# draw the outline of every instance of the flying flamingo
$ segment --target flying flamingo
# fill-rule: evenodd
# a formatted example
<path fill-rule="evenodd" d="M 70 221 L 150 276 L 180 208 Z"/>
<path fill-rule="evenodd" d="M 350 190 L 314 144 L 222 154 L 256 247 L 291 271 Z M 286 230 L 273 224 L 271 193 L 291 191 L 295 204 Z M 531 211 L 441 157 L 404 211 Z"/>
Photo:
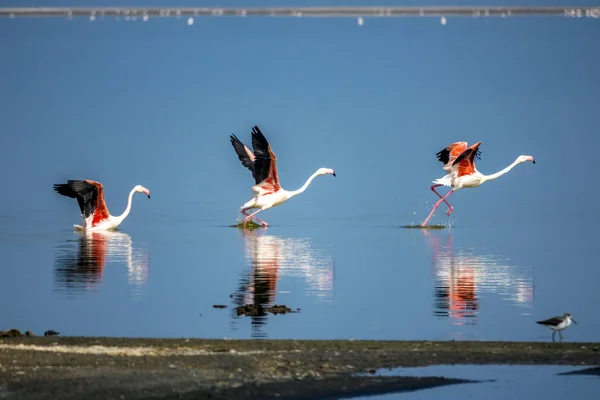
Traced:
<path fill-rule="evenodd" d="M 430 188 L 440 199 L 435 204 L 429 215 L 420 226 L 425 226 L 442 201 L 449 207 L 448 216 L 452 214 L 453 208 L 447 201 L 446 198 L 457 190 L 464 188 L 473 188 L 479 186 L 485 182 L 495 179 L 505 174 L 518 164 L 529 161 L 535 164 L 534 157 L 527 155 L 520 155 L 513 163 L 502 170 L 490 175 L 481 174 L 475 167 L 475 158 L 480 159 L 480 142 L 475 143 L 467 148 L 467 142 L 457 142 L 451 144 L 447 147 L 436 154 L 439 161 L 444 164 L 443 169 L 450 172 L 443 177 L 433 181 L 434 185 Z M 434 189 L 439 186 L 449 186 L 453 188 L 443 197 Z"/>
<path fill-rule="evenodd" d="M 255 193 L 252 199 L 246 203 L 240 208 L 240 212 L 246 216 L 244 220 L 244 228 L 251 217 L 260 222 L 264 227 L 269 225 L 265 222 L 254 216 L 259 212 L 279 205 L 293 197 L 305 191 L 315 177 L 327 174 L 336 175 L 333 169 L 323 168 L 319 168 L 314 174 L 309 177 L 305 183 L 300 189 L 293 191 L 288 191 L 282 188 L 279 182 L 276 164 L 276 157 L 265 137 L 257 126 L 252 127 L 252 145 L 254 153 L 247 148 L 234 134 L 230 134 L 230 140 L 243 166 L 247 168 L 251 171 L 255 181 L 255 185 L 251 189 Z M 251 209 L 259 209 L 251 214 L 246 212 Z"/>
<path fill-rule="evenodd" d="M 146 194 L 150 199 L 150 191 L 145 187 L 138 185 L 133 188 L 129 194 L 127 207 L 121 216 L 111 216 L 105 204 L 103 184 L 90 180 L 67 180 L 67 184 L 54 184 L 54 190 L 58 193 L 68 197 L 77 199 L 81 212 L 83 222 L 83 226 L 77 225 L 73 226 L 78 230 L 112 230 L 117 228 L 129 214 L 134 193 L 138 192 Z"/>

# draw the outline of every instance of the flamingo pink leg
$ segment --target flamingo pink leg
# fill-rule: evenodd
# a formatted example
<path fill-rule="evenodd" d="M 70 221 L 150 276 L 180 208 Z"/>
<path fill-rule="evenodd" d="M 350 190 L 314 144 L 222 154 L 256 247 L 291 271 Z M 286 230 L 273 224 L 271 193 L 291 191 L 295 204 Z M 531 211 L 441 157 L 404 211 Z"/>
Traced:
<path fill-rule="evenodd" d="M 454 190 L 450 190 L 445 196 L 440 198 L 435 204 L 429 215 L 426 219 L 421 225 L 422 226 L 426 226 L 427 223 L 432 216 L 436 209 L 437 209 L 443 200 L 444 202 L 446 198 L 454 192 Z"/>
<path fill-rule="evenodd" d="M 247 209 L 242 209 L 241 212 L 248 218 L 245 218 L 244 225 L 245 225 L 247 221 L 250 217 L 254 216 L 253 218 L 261 223 L 266 226 L 269 225 L 264 221 L 263 221 L 253 215 L 257 213 L 262 210 L 259 210 L 250 216 L 247 212 Z"/>
<path fill-rule="evenodd" d="M 435 189 L 435 187 L 442 186 L 444 186 L 440 184 L 437 184 L 430 187 L 430 189 L 441 199 L 443 199 L 443 195 L 442 197 Z M 453 211 L 453 207 L 444 199 L 443 201 L 446 203 L 449 208 L 449 211 L 447 212 L 447 216 L 450 216 Z"/>
<path fill-rule="evenodd" d="M 260 209 L 253 213 L 248 215 L 245 211 L 246 210 L 241 211 L 246 215 L 246 218 L 244 220 L 244 228 L 250 218 L 253 218 L 265 226 L 269 226 L 268 225 L 265 221 L 260 220 L 258 217 L 254 216 L 261 211 L 263 210 L 261 209 Z"/>

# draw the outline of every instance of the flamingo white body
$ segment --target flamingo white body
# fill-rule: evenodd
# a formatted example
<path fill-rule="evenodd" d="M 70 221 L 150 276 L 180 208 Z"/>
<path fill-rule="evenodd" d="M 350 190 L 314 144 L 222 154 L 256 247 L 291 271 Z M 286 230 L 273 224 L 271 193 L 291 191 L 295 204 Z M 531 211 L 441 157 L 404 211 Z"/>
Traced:
<path fill-rule="evenodd" d="M 114 216 L 109 213 L 104 200 L 104 191 L 102 183 L 89 180 L 68 180 L 66 184 L 54 184 L 54 190 L 60 194 L 72 198 L 76 198 L 79 204 L 82 218 L 82 225 L 73 225 L 76 230 L 83 231 L 104 231 L 116 229 L 125 219 L 129 215 L 131 208 L 133 195 L 136 193 L 145 193 L 150 199 L 150 191 L 141 185 L 137 185 L 130 191 L 126 208 L 122 214 L 118 216 Z"/>
<path fill-rule="evenodd" d="M 522 155 L 516 158 L 514 162 L 502 170 L 490 175 L 484 175 L 477 170 L 475 164 L 475 157 L 480 158 L 479 142 L 467 147 L 467 142 L 456 142 L 437 153 L 438 160 L 444 163 L 444 170 L 450 172 L 443 177 L 433 181 L 434 185 L 430 188 L 440 199 L 435 204 L 429 215 L 421 225 L 425 226 L 441 203 L 444 202 L 449 208 L 447 215 L 451 215 L 453 208 L 447 201 L 446 198 L 453 193 L 463 188 L 472 188 L 477 187 L 488 181 L 494 180 L 508 172 L 518 164 L 529 161 L 535 164 L 535 160 L 532 156 L 526 155 Z M 453 188 L 443 197 L 434 189 L 440 186 L 448 186 Z"/>
<path fill-rule="evenodd" d="M 230 135 L 231 142 L 243 166 L 249 169 L 252 173 L 256 183 L 252 188 L 254 195 L 252 199 L 246 203 L 240 208 L 240 212 L 245 215 L 244 227 L 252 217 L 265 227 L 269 225 L 255 216 L 259 212 L 279 205 L 293 197 L 305 191 L 311 183 L 317 176 L 329 174 L 336 176 L 334 169 L 324 168 L 320 168 L 312 175 L 308 179 L 300 189 L 292 191 L 288 191 L 282 188 L 279 182 L 276 164 L 277 159 L 268 142 L 258 127 L 254 126 L 252 130 L 252 145 L 254 152 L 250 151 L 234 134 Z M 252 209 L 259 209 L 251 214 L 246 213 Z"/>

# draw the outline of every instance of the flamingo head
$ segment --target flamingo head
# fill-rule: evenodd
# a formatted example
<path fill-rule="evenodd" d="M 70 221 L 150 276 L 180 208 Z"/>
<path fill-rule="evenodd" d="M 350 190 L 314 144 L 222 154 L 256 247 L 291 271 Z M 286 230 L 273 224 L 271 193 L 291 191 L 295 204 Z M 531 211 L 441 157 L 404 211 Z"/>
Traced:
<path fill-rule="evenodd" d="M 334 170 L 333 169 L 325 168 L 319 168 L 319 170 L 317 172 L 318 175 L 323 175 L 330 174 L 336 177 L 336 174 Z"/>
<path fill-rule="evenodd" d="M 146 194 L 148 197 L 149 199 L 150 197 L 150 193 L 149 189 L 146 188 L 140 185 L 138 185 L 133 189 L 137 192 Z"/>
<path fill-rule="evenodd" d="M 535 160 L 533 156 L 527 155 L 522 155 L 518 157 L 518 162 L 521 163 L 529 161 L 535 164 Z"/>

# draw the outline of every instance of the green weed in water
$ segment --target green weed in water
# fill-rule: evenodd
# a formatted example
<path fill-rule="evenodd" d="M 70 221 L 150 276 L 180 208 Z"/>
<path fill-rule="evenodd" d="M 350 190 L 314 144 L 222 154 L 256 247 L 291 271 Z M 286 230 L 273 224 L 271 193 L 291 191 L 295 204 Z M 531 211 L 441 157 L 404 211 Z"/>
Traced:
<path fill-rule="evenodd" d="M 259 224 L 253 220 L 249 220 L 245 227 L 245 229 L 252 230 L 260 228 L 263 228 L 263 225 Z M 237 223 L 233 225 L 230 226 L 236 228 L 244 229 L 244 222 L 242 219 L 241 221 L 237 221 Z"/>
<path fill-rule="evenodd" d="M 430 225 L 422 226 L 418 224 L 416 225 L 404 225 L 400 227 L 405 228 L 412 229 L 410 228 L 416 229 L 414 228 L 427 229 L 435 229 L 439 230 L 447 228 L 446 227 L 446 226 L 442 224 L 436 225 Z"/>

